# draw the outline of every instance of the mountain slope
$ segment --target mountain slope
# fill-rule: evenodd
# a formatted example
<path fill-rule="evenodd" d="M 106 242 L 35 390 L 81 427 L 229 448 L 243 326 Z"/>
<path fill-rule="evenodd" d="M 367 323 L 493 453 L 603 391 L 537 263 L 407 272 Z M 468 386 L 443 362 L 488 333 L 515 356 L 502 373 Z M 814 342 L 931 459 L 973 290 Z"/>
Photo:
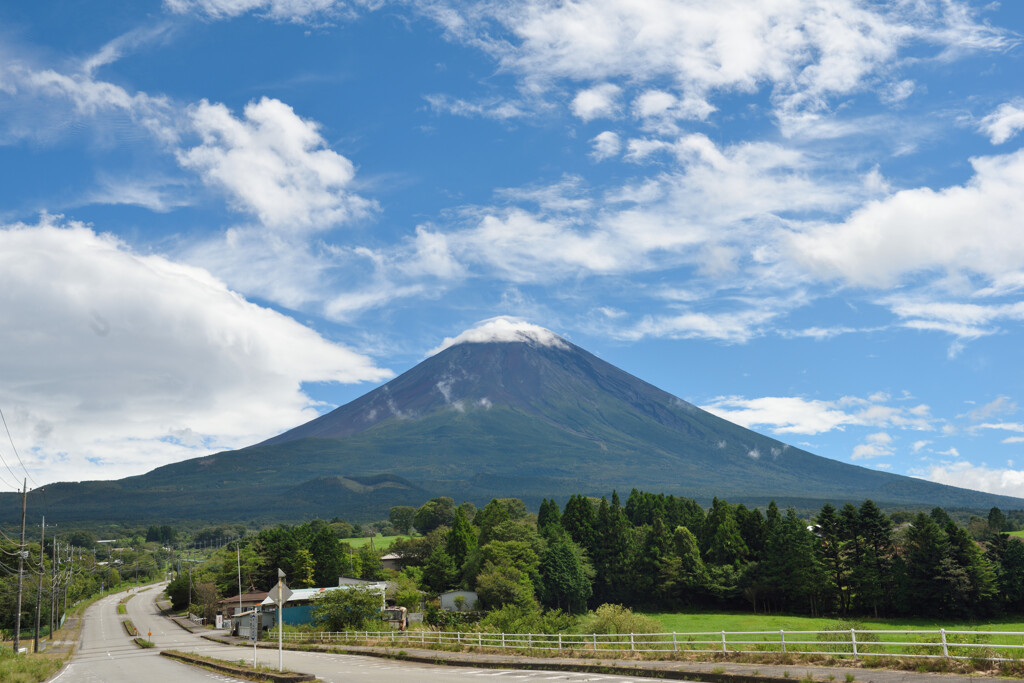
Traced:
<path fill-rule="evenodd" d="M 723 420 L 644 382 L 546 331 L 455 343 L 385 385 L 321 417 L 252 447 L 160 467 L 144 475 L 115 481 L 48 486 L 47 513 L 74 519 L 188 519 L 297 519 L 314 515 L 364 518 L 384 515 L 392 504 L 418 504 L 438 494 L 482 503 L 494 496 L 516 496 L 535 504 L 543 497 L 628 491 L 631 487 L 694 497 L 706 503 L 713 496 L 756 505 L 775 499 L 814 508 L 826 500 L 859 502 L 868 497 L 883 505 L 987 509 L 991 507 L 1024 508 L 1024 500 L 976 492 L 862 468 L 820 457 Z M 17 513 L 12 501 L 0 499 L 0 515 L 7 519 Z"/>

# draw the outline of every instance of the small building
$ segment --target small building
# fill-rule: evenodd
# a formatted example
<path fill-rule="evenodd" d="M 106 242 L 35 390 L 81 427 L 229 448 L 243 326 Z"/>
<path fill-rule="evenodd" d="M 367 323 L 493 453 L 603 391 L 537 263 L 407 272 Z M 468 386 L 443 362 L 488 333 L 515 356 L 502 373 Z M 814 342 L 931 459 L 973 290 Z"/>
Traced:
<path fill-rule="evenodd" d="M 292 589 L 292 595 L 285 604 L 282 613 L 282 622 L 287 625 L 299 625 L 312 623 L 312 610 L 316 600 L 326 593 L 338 590 L 346 590 L 354 588 L 364 588 L 381 593 L 381 607 L 385 607 L 385 592 L 388 585 L 384 582 L 369 582 L 356 580 L 360 583 L 348 583 L 333 587 L 296 589 Z M 261 604 L 264 612 L 274 614 L 276 610 L 275 591 L 271 590 Z M 274 623 L 275 627 L 277 622 L 275 617 Z"/>
<path fill-rule="evenodd" d="M 470 611 L 475 610 L 478 602 L 478 595 L 475 591 L 459 590 L 454 590 L 439 594 L 441 609 L 449 611 Z"/>
<path fill-rule="evenodd" d="M 223 617 L 222 623 L 224 628 L 228 629 L 233 635 L 249 636 L 250 620 L 249 616 L 254 607 L 260 606 L 268 594 L 266 591 L 252 591 L 218 601 L 218 615 Z M 263 625 L 269 627 L 269 623 Z"/>
<path fill-rule="evenodd" d="M 390 553 L 383 555 L 380 559 L 383 569 L 399 571 L 403 568 L 404 560 L 403 556 L 398 553 Z"/>

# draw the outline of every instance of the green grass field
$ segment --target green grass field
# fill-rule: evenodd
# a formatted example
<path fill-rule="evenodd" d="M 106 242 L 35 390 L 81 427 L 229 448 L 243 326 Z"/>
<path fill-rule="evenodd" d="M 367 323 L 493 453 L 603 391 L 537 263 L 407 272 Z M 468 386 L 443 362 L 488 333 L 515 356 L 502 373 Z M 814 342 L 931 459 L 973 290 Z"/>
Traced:
<path fill-rule="evenodd" d="M 835 624 L 836 618 L 818 618 L 778 615 L 766 615 L 739 613 L 656 613 L 649 615 L 661 622 L 667 632 L 687 633 L 757 631 L 777 631 L 781 629 L 795 631 L 827 630 Z M 859 629 L 874 630 L 927 630 L 944 628 L 948 630 L 976 630 L 1024 632 L 1024 622 L 1010 619 L 980 622 L 960 621 L 939 622 L 932 619 L 855 619 Z"/>
<path fill-rule="evenodd" d="M 1014 537 L 1023 538 L 1024 538 L 1024 530 L 1020 530 L 1018 531 L 1008 532 L 1009 535 Z"/>
<path fill-rule="evenodd" d="M 387 548 L 397 540 L 403 538 L 408 538 L 405 536 L 384 536 L 377 534 L 373 539 L 373 547 L 377 550 Z M 370 537 L 360 537 L 341 539 L 341 542 L 349 544 L 353 548 L 359 549 L 370 544 Z"/>

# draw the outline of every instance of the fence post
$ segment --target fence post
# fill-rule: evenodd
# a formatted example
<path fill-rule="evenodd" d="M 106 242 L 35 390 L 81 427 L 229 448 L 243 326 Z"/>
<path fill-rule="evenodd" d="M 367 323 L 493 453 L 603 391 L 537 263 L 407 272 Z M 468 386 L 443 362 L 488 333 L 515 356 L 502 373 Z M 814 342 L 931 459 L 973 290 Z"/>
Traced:
<path fill-rule="evenodd" d="M 592 634 L 593 642 L 593 649 L 596 653 L 597 649 L 597 642 L 596 633 Z"/>
<path fill-rule="evenodd" d="M 505 634 L 503 631 L 501 634 L 501 645 L 502 649 L 506 649 Z"/>
<path fill-rule="evenodd" d="M 855 629 L 851 628 L 850 633 L 851 631 L 851 636 L 852 652 L 854 661 L 857 661 L 858 658 L 857 643 L 855 635 Z"/>
<path fill-rule="evenodd" d="M 941 631 L 941 636 L 943 657 L 948 658 L 949 654 L 948 655 L 948 650 L 946 634 L 944 627 Z"/>
<path fill-rule="evenodd" d="M 678 646 L 676 632 L 673 632 L 672 637 L 673 635 L 673 650 L 674 652 L 678 652 Z"/>
<path fill-rule="evenodd" d="M 562 650 L 562 635 L 560 632 L 558 635 L 558 648 L 560 654 Z"/>
<path fill-rule="evenodd" d="M 528 634 L 528 650 L 532 649 L 532 634 Z"/>
<path fill-rule="evenodd" d="M 635 646 L 634 635 L 631 631 L 630 636 L 630 646 L 631 651 L 635 651 Z"/>
<path fill-rule="evenodd" d="M 784 630 L 780 628 L 780 640 L 782 651 L 784 654 L 786 651 L 786 645 L 784 637 Z"/>
<path fill-rule="evenodd" d="M 726 637 L 724 629 L 721 633 L 722 645 L 722 650 L 723 654 L 727 654 L 726 641 Z"/>

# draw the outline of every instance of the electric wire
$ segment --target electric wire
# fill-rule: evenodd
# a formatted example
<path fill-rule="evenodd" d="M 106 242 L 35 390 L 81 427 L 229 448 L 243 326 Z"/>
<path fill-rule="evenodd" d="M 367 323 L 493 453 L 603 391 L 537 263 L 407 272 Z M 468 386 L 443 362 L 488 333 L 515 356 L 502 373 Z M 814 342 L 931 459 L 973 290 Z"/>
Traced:
<path fill-rule="evenodd" d="M 2 420 L 6 432 L 12 448 L 16 457 L 17 457 L 18 461 L 29 480 L 37 487 L 38 483 L 34 479 L 24 464 L 15 446 L 7 424 L 1 408 L 0 409 L 0 420 Z"/>

